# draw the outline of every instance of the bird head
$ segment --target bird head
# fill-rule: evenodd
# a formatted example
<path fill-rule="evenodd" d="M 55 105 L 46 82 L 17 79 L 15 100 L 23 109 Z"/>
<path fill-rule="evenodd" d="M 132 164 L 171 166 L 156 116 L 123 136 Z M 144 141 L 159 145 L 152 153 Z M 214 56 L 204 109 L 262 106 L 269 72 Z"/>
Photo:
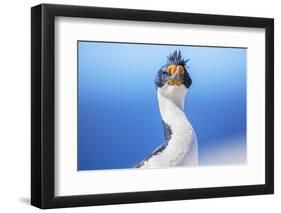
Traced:
<path fill-rule="evenodd" d="M 192 81 L 187 71 L 186 64 L 189 60 L 189 59 L 186 60 L 183 58 L 180 49 L 179 51 L 175 50 L 174 52 L 167 57 L 168 58 L 167 63 L 163 66 L 161 67 L 156 76 L 155 81 L 156 87 L 160 88 L 166 85 L 166 86 L 173 87 L 178 87 L 182 85 L 187 89 L 189 88 L 192 82 Z"/>
<path fill-rule="evenodd" d="M 160 93 L 166 97 L 170 99 L 182 99 L 184 98 L 188 88 L 189 88 L 192 82 L 192 81 L 187 70 L 186 63 L 190 60 L 188 59 L 186 60 L 183 58 L 180 50 L 178 51 L 176 50 L 171 54 L 167 57 L 168 59 L 166 64 L 160 68 L 160 69 L 157 73 L 155 80 L 155 84 Z"/>

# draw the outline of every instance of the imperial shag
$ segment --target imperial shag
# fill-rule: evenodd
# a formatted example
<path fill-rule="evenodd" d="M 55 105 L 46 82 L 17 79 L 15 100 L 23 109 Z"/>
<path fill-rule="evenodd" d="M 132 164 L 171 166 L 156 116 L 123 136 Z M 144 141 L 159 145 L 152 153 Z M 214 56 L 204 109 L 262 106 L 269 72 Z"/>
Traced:
<path fill-rule="evenodd" d="M 194 130 L 184 112 L 184 107 L 185 97 L 188 90 L 192 83 L 190 76 L 187 70 L 186 64 L 189 59 L 185 60 L 182 56 L 180 49 L 179 51 L 175 51 L 170 55 L 168 57 L 167 63 L 163 66 L 160 69 L 157 73 L 155 80 L 155 84 L 157 89 L 157 96 L 159 108 L 163 123 L 164 129 L 164 143 L 154 150 L 151 155 L 150 155 L 137 165 L 136 168 L 156 168 L 191 165 L 198 165 L 198 155 L 197 138 Z"/>

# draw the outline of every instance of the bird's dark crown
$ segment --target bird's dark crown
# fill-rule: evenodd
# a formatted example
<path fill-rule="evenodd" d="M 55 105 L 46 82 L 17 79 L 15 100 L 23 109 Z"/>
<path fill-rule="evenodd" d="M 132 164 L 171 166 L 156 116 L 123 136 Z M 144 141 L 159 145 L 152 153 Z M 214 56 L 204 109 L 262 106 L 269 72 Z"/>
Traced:
<path fill-rule="evenodd" d="M 176 49 L 173 53 L 166 57 L 168 58 L 167 63 L 168 64 L 172 64 L 185 66 L 186 64 L 190 59 L 185 60 L 182 56 L 180 49 L 178 52 Z"/>

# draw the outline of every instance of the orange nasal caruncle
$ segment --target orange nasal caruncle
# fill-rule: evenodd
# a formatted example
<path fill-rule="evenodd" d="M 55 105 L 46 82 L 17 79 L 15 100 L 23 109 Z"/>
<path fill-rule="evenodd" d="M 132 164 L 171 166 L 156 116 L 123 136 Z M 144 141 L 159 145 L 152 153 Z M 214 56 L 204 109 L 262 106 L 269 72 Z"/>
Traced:
<path fill-rule="evenodd" d="M 184 67 L 181 65 L 175 66 L 177 65 L 171 64 L 173 65 L 169 65 L 167 68 L 167 73 L 170 75 L 174 74 L 176 71 L 177 69 L 179 73 L 181 75 L 185 74 L 184 73 Z"/>

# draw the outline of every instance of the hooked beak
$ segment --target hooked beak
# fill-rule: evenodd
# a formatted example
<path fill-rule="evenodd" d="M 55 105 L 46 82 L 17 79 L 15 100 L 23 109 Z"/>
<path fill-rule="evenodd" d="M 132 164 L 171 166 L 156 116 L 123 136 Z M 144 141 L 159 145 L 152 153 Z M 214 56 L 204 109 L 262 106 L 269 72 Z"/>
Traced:
<path fill-rule="evenodd" d="M 180 75 L 178 70 L 178 68 L 167 81 L 168 85 L 172 86 L 174 85 L 179 86 L 183 83 L 180 77 Z"/>

